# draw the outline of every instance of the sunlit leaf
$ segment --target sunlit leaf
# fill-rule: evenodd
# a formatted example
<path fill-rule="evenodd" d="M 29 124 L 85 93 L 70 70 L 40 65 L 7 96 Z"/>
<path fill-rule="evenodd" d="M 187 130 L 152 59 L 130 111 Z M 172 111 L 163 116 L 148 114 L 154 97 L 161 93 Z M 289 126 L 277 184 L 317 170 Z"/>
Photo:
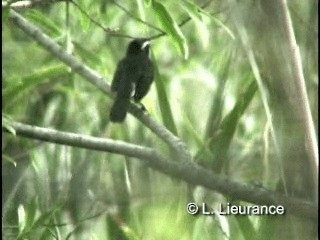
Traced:
<path fill-rule="evenodd" d="M 43 83 L 47 81 L 52 78 L 55 78 L 63 76 L 69 74 L 69 71 L 67 67 L 63 65 L 55 65 L 51 66 L 47 66 L 42 68 L 31 74 L 30 75 L 19 78 L 12 79 L 7 81 L 9 86 L 5 88 L 3 92 L 3 97 L 7 102 L 11 101 L 16 97 L 24 92 L 28 90 L 30 90 L 38 85 L 38 84 Z"/>
<path fill-rule="evenodd" d="M 91 22 L 88 16 L 79 10 L 79 14 L 77 16 L 79 17 L 81 25 L 83 29 L 81 30 L 86 31 L 90 28 L 90 26 Z M 81 8 L 82 9 L 87 9 L 86 1 L 82 0 L 77 0 L 78 4 Z M 89 12 L 88 14 L 90 15 Z"/>
<path fill-rule="evenodd" d="M 151 6 L 151 5 L 153 1 L 154 0 L 144 0 L 145 5 L 147 6 Z"/>
<path fill-rule="evenodd" d="M 11 126 L 9 121 L 6 121 L 2 120 L 2 127 L 15 136 L 16 136 L 16 132 L 14 128 Z"/>
<path fill-rule="evenodd" d="M 21 234 L 24 230 L 26 221 L 26 215 L 24 206 L 20 204 L 18 207 L 17 211 L 18 215 L 18 218 L 19 230 Z"/>
<path fill-rule="evenodd" d="M 3 22 L 8 20 L 9 15 L 10 11 L 10 7 L 3 7 L 2 10 L 2 20 Z"/>
<path fill-rule="evenodd" d="M 257 235 L 252 223 L 249 218 L 249 216 L 236 216 L 235 218 L 242 233 L 244 237 L 244 239 L 249 240 L 254 239 Z"/>
<path fill-rule="evenodd" d="M 219 69 L 218 86 L 216 92 L 213 97 L 212 100 L 212 105 L 210 111 L 209 117 L 207 122 L 205 139 L 212 138 L 212 136 L 217 130 L 221 122 L 222 112 L 224 101 L 225 85 L 227 81 L 229 74 L 232 58 L 232 53 L 227 53 L 228 55 L 224 57 L 225 61 L 225 62 L 221 64 L 222 66 L 220 71 Z"/>
<path fill-rule="evenodd" d="M 223 28 L 234 41 L 235 37 L 235 36 L 231 29 L 225 24 L 222 21 L 208 13 L 203 11 L 203 13 L 207 15 L 208 17 L 212 18 L 215 23 L 219 26 Z"/>
<path fill-rule="evenodd" d="M 122 226 L 121 227 L 122 231 L 123 231 L 129 240 L 138 240 L 140 239 L 133 229 L 126 225 Z"/>
<path fill-rule="evenodd" d="M 244 93 L 239 96 L 236 103 L 234 107 L 228 115 L 223 119 L 219 129 L 220 131 L 219 135 L 212 142 L 212 151 L 215 156 L 214 159 L 214 165 L 213 170 L 220 172 L 223 163 L 227 167 L 228 163 L 225 158 L 225 157 L 229 148 L 231 141 L 235 133 L 237 125 L 244 112 L 248 106 L 252 99 L 257 89 L 257 85 L 255 80 L 252 80 L 248 87 L 246 89 Z"/>
<path fill-rule="evenodd" d="M 199 38 L 205 48 L 208 47 L 209 41 L 209 37 L 210 35 L 207 27 L 202 18 L 202 14 L 197 5 L 189 1 L 186 1 L 181 5 L 189 15 L 194 22 L 196 26 L 196 30 L 198 33 Z"/>
<path fill-rule="evenodd" d="M 11 164 L 15 167 L 17 166 L 17 165 L 16 161 L 12 158 L 10 156 L 6 155 L 3 154 L 2 157 L 3 160 Z"/>
<path fill-rule="evenodd" d="M 51 19 L 47 16 L 38 10 L 30 9 L 30 10 L 26 12 L 25 16 L 35 24 L 38 26 L 41 26 L 46 33 L 53 37 L 57 37 L 61 35 L 60 27 Z"/>
<path fill-rule="evenodd" d="M 84 45 L 81 43 L 80 43 L 73 41 L 73 46 L 74 44 L 75 52 L 82 58 L 80 59 L 85 59 L 88 64 L 92 64 L 93 66 L 102 64 L 101 63 L 101 60 L 94 51 L 87 49 L 86 50 L 86 45 Z"/>
<path fill-rule="evenodd" d="M 26 227 L 29 231 L 31 229 L 35 221 L 37 209 L 38 204 L 37 199 L 38 198 L 32 198 L 30 202 L 26 207 L 27 208 L 26 211 Z"/>
<path fill-rule="evenodd" d="M 176 23 L 162 3 L 156 1 L 152 1 L 152 6 L 162 28 L 168 35 L 174 44 L 179 50 L 182 55 L 186 60 L 188 58 L 189 52 L 186 40 L 180 28 L 177 23 Z"/>

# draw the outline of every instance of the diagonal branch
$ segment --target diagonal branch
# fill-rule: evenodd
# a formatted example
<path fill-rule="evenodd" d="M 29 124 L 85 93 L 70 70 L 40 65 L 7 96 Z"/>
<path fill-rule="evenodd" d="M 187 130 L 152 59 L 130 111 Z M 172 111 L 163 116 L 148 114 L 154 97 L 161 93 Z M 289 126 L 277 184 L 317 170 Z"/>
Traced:
<path fill-rule="evenodd" d="M 73 56 L 69 54 L 60 46 L 38 28 L 30 23 L 19 14 L 12 10 L 10 10 L 10 14 L 9 16 L 13 23 L 31 37 L 54 56 L 63 62 L 71 68 L 75 72 L 97 87 L 102 91 L 110 97 L 114 97 L 110 89 L 110 86 L 107 82 L 107 80 Z M 147 127 L 160 138 L 165 142 L 177 153 L 178 157 L 181 161 L 191 161 L 192 157 L 184 142 L 174 135 L 167 129 L 163 126 L 158 123 L 154 120 L 147 114 L 142 111 L 136 104 L 131 103 L 129 108 L 129 112 L 138 119 Z"/>
<path fill-rule="evenodd" d="M 129 157 L 133 157 L 145 162 L 149 167 L 175 178 L 180 179 L 192 184 L 199 185 L 211 190 L 217 191 L 234 199 L 240 200 L 261 205 L 280 205 L 284 206 L 287 212 L 293 215 L 317 221 L 317 205 L 301 200 L 287 197 L 275 193 L 265 189 L 245 184 L 219 176 L 190 161 L 179 162 L 166 159 L 154 149 L 140 146 L 120 141 L 116 141 L 111 139 L 101 138 L 65 132 L 28 125 L 16 122 L 9 122 L 3 118 L 3 122 L 7 125 L 11 125 L 15 129 L 16 135 L 48 142 L 83 148 L 100 151 L 121 154 L 125 155 Z"/>

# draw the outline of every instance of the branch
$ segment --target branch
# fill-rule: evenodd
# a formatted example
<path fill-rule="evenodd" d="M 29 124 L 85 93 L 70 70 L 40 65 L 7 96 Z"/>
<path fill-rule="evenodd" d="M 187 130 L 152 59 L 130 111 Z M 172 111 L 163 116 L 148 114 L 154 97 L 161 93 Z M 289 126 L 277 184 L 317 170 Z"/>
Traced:
<path fill-rule="evenodd" d="M 8 2 L 6 2 L 2 1 L 2 8 L 10 6 L 12 8 L 17 8 L 15 9 L 22 8 L 27 8 L 33 6 L 33 2 L 31 1 L 20 1 L 12 3 Z"/>
<path fill-rule="evenodd" d="M 113 94 L 110 89 L 110 85 L 107 83 L 108 81 L 96 72 L 84 64 L 76 58 L 70 54 L 66 53 L 63 48 L 56 43 L 45 34 L 37 27 L 30 23 L 19 14 L 12 10 L 10 10 L 10 14 L 9 16 L 13 23 L 31 37 L 54 56 L 63 62 L 67 65 L 76 73 L 83 77 L 88 81 L 97 87 L 103 92 L 107 94 L 109 97 L 113 97 Z M 158 123 L 154 120 L 147 114 L 142 111 L 137 105 L 130 103 L 129 110 L 130 113 L 137 118 L 147 127 L 160 138 L 165 142 L 178 154 L 178 158 L 182 161 L 191 161 L 192 157 L 184 142 L 174 135 L 167 129 Z"/>
<path fill-rule="evenodd" d="M 129 157 L 133 157 L 145 162 L 150 167 L 158 171 L 166 174 L 174 178 L 180 179 L 192 184 L 199 185 L 211 190 L 217 191 L 234 199 L 240 200 L 261 205 L 283 205 L 288 213 L 297 216 L 317 221 L 317 205 L 301 200 L 287 197 L 277 194 L 266 189 L 248 185 L 219 176 L 204 168 L 190 161 L 179 162 L 166 159 L 163 156 L 153 149 L 132 144 L 126 142 L 71 133 L 33 126 L 15 122 L 9 122 L 3 118 L 3 123 L 10 124 L 15 130 L 17 135 L 29 138 L 65 145 L 93 150 L 122 154 Z"/>
<path fill-rule="evenodd" d="M 318 193 L 318 169 L 319 165 L 318 150 L 318 145 L 313 121 L 308 98 L 301 59 L 299 48 L 296 41 L 295 37 L 292 23 L 289 11 L 286 0 L 281 0 L 281 9 L 283 18 L 283 22 L 288 45 L 290 49 L 291 59 L 290 60 L 293 67 L 293 71 L 295 83 L 297 88 L 297 94 L 300 113 L 301 119 L 303 119 L 302 124 L 304 128 L 306 135 L 306 146 L 308 151 L 313 177 L 315 188 L 315 192 Z"/>

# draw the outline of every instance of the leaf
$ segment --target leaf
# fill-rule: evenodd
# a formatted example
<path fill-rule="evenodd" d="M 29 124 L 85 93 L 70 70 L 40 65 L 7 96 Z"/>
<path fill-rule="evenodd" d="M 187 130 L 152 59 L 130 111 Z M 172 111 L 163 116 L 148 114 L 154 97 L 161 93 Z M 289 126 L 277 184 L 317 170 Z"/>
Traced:
<path fill-rule="evenodd" d="M 144 6 L 143 1 L 144 0 L 136 0 L 138 6 L 138 10 L 140 17 L 143 21 L 146 21 L 146 15 Z M 146 4 L 147 7 L 151 5 L 148 5 Z"/>
<path fill-rule="evenodd" d="M 244 237 L 244 239 L 249 240 L 254 239 L 257 235 L 252 223 L 251 222 L 249 218 L 249 216 L 235 216 L 235 218 Z"/>
<path fill-rule="evenodd" d="M 32 9 L 30 10 L 28 10 L 25 15 L 28 19 L 37 25 L 40 25 L 46 33 L 53 37 L 57 37 L 61 35 L 60 27 L 49 18 L 45 15 L 39 11 Z"/>
<path fill-rule="evenodd" d="M 224 59 L 226 59 L 225 63 L 221 63 L 222 67 L 221 68 L 223 69 L 219 70 L 218 82 L 218 86 L 216 92 L 213 97 L 212 101 L 212 105 L 207 123 L 206 130 L 206 134 L 205 139 L 207 140 L 213 136 L 216 132 L 221 122 L 223 103 L 224 105 L 224 100 L 223 96 L 226 82 L 228 78 L 232 59 L 233 59 L 233 54 L 229 52 L 227 56 L 223 56 Z"/>
<path fill-rule="evenodd" d="M 13 121 L 11 117 L 3 113 L 2 116 L 2 127 L 6 129 L 7 131 L 11 133 L 15 136 L 16 136 L 16 132 L 15 129 L 11 126 L 10 121 Z"/>
<path fill-rule="evenodd" d="M 2 127 L 6 129 L 7 131 L 11 133 L 15 136 L 16 136 L 16 132 L 14 128 L 10 125 L 10 122 L 3 119 L 2 123 Z"/>
<path fill-rule="evenodd" d="M 230 29 L 229 27 L 228 27 L 222 22 L 218 19 L 214 17 L 212 17 L 213 19 L 217 24 L 218 25 L 222 27 L 234 41 L 235 39 L 235 37 L 233 33 Z"/>
<path fill-rule="evenodd" d="M 126 225 L 121 225 L 120 227 L 121 229 L 124 233 L 128 240 L 138 240 L 140 239 L 138 235 L 133 229 Z"/>
<path fill-rule="evenodd" d="M 195 161 L 201 164 L 201 160 L 204 159 L 211 159 L 213 158 L 213 154 L 211 152 L 209 148 L 194 127 L 194 125 L 191 121 L 186 112 L 184 112 L 184 118 L 185 128 L 187 132 L 191 135 L 187 137 L 189 138 L 193 138 L 191 139 L 194 140 L 198 150 L 194 157 Z M 200 161 L 198 160 L 199 158 L 200 160 Z"/>
<path fill-rule="evenodd" d="M 80 43 L 73 41 L 73 44 L 75 48 L 75 52 L 82 58 L 80 59 L 86 59 L 87 62 L 87 60 L 94 66 L 96 66 L 101 65 L 101 61 L 99 57 L 97 55 L 95 51 L 89 50 L 85 48 L 87 46 Z"/>
<path fill-rule="evenodd" d="M 80 23 L 83 29 L 83 31 L 87 31 L 89 29 L 91 22 L 89 18 L 84 13 L 79 10 L 78 12 L 78 16 L 80 20 Z M 86 9 L 87 11 L 88 6 L 85 5 L 85 2 L 87 1 L 82 0 L 78 0 L 78 4 L 81 8 L 82 9 Z"/>
<path fill-rule="evenodd" d="M 222 22 L 217 18 L 208 13 L 204 11 L 201 12 L 205 14 L 209 17 L 212 18 L 215 23 L 219 26 L 223 28 L 234 41 L 235 39 L 235 37 L 232 31 L 231 31 L 229 27 L 228 27 Z"/>
<path fill-rule="evenodd" d="M 165 7 L 160 3 L 156 1 L 152 1 L 152 6 L 161 25 L 164 30 L 168 35 L 175 46 L 179 49 L 180 53 L 184 56 L 184 60 L 188 58 L 189 52 L 185 37 L 184 36 L 178 25 L 171 16 Z"/>
<path fill-rule="evenodd" d="M 199 7 L 193 3 L 186 0 L 182 6 L 189 15 L 190 17 L 194 22 L 196 26 L 196 29 L 198 33 L 198 35 L 202 43 L 205 48 L 208 47 L 209 43 L 209 32 L 207 28 L 207 27 L 203 21 L 201 12 Z"/>
<path fill-rule="evenodd" d="M 153 0 L 144 0 L 145 5 L 148 7 L 152 5 Z"/>
<path fill-rule="evenodd" d="M 168 99 L 165 89 L 165 84 L 164 86 L 163 77 L 160 75 L 154 56 L 153 59 L 155 70 L 156 88 L 158 97 L 158 101 L 160 108 L 162 119 L 164 124 L 171 132 L 177 136 L 177 130 L 176 126 L 174 122 L 173 116 L 170 105 Z"/>
<path fill-rule="evenodd" d="M 3 160 L 11 164 L 15 167 L 17 166 L 17 164 L 13 158 L 7 155 L 4 155 L 3 153 L 2 158 Z"/>
<path fill-rule="evenodd" d="M 18 222 L 19 230 L 20 234 L 24 232 L 25 231 L 26 215 L 24 206 L 21 204 L 20 203 L 17 209 L 18 217 Z"/>
<path fill-rule="evenodd" d="M 30 203 L 28 205 L 26 211 L 26 229 L 30 230 L 32 227 L 34 223 L 36 215 L 37 207 L 38 205 L 37 198 L 33 197 L 35 198 L 32 198 Z"/>
<path fill-rule="evenodd" d="M 2 22 L 7 22 L 8 18 L 9 18 L 10 10 L 10 5 L 8 4 L 7 6 L 2 8 Z"/>
<path fill-rule="evenodd" d="M 215 156 L 213 166 L 213 170 L 220 172 L 221 170 L 222 164 L 229 165 L 225 158 L 230 145 L 232 139 L 236 130 L 237 125 L 244 112 L 248 106 L 252 99 L 257 89 L 257 85 L 255 80 L 252 80 L 248 87 L 246 89 L 244 93 L 239 96 L 237 101 L 234 107 L 231 111 L 223 120 L 220 126 L 221 131 L 218 137 L 212 142 L 211 147 L 212 151 Z"/>
<path fill-rule="evenodd" d="M 45 212 L 37 218 L 37 220 L 35 221 L 33 226 L 36 227 L 41 226 L 47 223 L 47 221 L 52 219 L 56 213 L 60 211 L 60 209 L 61 208 L 57 207 L 53 209 L 48 210 L 50 211 Z"/>
<path fill-rule="evenodd" d="M 69 74 L 69 71 L 67 67 L 63 65 L 59 64 L 60 65 L 48 66 L 40 69 L 36 72 L 29 75 L 21 78 L 8 80 L 8 87 L 4 89 L 3 94 L 3 99 L 6 101 L 11 101 L 16 97 L 22 93 L 35 87 L 39 84 L 44 82 L 52 78 L 54 78 L 62 76 Z"/>

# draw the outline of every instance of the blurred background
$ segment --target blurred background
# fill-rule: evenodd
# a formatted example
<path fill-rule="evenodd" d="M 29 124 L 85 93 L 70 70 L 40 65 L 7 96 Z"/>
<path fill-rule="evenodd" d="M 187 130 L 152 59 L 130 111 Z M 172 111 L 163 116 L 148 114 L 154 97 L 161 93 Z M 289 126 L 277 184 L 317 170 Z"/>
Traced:
<path fill-rule="evenodd" d="M 186 143 L 196 162 L 215 173 L 240 181 L 308 200 L 314 200 L 315 192 L 310 173 L 312 168 L 304 142 L 305 138 L 298 107 L 297 90 L 294 80 L 289 51 L 278 1 L 251 0 L 207 1 L 130 1 L 78 0 L 75 5 L 70 1 L 32 1 L 30 6 L 13 8 L 25 18 L 40 29 L 68 52 L 105 77 L 110 85 L 117 64 L 124 56 L 130 39 L 122 36 L 143 37 L 156 36 L 159 32 L 136 19 L 136 17 L 161 29 L 169 34 L 151 40 L 153 60 L 158 71 L 150 92 L 142 101 L 152 118 L 167 128 Z M 277 221 L 268 217 L 225 217 L 191 216 L 186 213 L 187 202 L 206 203 L 213 207 L 222 202 L 232 201 L 223 195 L 180 181 L 148 168 L 141 161 L 110 153 L 98 152 L 32 140 L 3 132 L 2 157 L 2 199 L 4 239 L 163 239 L 291 239 L 292 230 L 302 223 L 299 219 L 280 230 L 272 223 Z M 2 7 L 2 113 L 5 118 L 28 124 L 103 138 L 111 138 L 153 148 L 165 155 L 170 155 L 169 147 L 132 115 L 128 114 L 124 124 L 109 123 L 109 111 L 113 101 L 96 87 L 72 71 L 17 27 L 10 19 L 10 7 Z M 302 61 L 313 120 L 318 131 L 318 0 L 303 1 L 293 0 L 288 4 Z M 301 234 L 299 239 L 313 239 L 315 227 L 310 227 Z M 288 185 L 282 188 L 281 179 Z M 107 31 L 98 26 L 94 21 L 103 26 Z M 268 119 L 268 110 L 273 117 Z"/>

